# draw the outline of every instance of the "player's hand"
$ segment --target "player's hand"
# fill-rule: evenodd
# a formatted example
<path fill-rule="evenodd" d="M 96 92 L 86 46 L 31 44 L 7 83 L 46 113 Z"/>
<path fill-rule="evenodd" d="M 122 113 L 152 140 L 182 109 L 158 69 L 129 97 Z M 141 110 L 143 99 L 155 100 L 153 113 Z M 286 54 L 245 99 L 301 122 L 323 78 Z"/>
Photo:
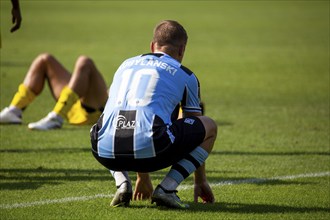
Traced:
<path fill-rule="evenodd" d="M 194 202 L 196 203 L 198 202 L 198 198 L 201 198 L 203 203 L 214 203 L 215 201 L 215 199 L 212 190 L 207 181 L 203 181 L 202 183 L 196 184 L 195 182 L 194 189 Z"/>
<path fill-rule="evenodd" d="M 153 186 L 151 182 L 151 180 L 148 173 L 138 173 L 134 191 L 133 196 L 133 200 L 143 200 L 150 199 L 153 192 Z"/>
<path fill-rule="evenodd" d="M 13 32 L 19 29 L 21 24 L 22 19 L 21 14 L 19 9 L 12 9 L 12 22 L 14 25 L 11 29 L 10 31 Z"/>

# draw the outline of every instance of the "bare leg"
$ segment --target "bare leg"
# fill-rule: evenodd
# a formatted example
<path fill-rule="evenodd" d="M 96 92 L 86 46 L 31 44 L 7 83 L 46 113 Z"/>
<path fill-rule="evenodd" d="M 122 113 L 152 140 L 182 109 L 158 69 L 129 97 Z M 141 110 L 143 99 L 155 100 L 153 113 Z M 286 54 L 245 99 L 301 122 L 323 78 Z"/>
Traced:
<path fill-rule="evenodd" d="M 199 118 L 202 122 L 205 128 L 205 132 L 206 132 L 204 140 L 201 145 L 202 148 L 209 153 L 211 153 L 213 146 L 217 136 L 217 126 L 215 122 L 210 118 L 206 116 L 199 116 Z"/>
<path fill-rule="evenodd" d="M 69 87 L 81 98 L 82 103 L 86 105 L 95 109 L 99 109 L 99 108 L 104 106 L 108 97 L 106 84 L 103 78 L 93 61 L 89 58 L 85 56 L 80 56 L 77 60 L 73 74 L 71 79 L 69 83 Z"/>
<path fill-rule="evenodd" d="M 70 79 L 71 75 L 52 55 L 45 53 L 38 56 L 32 63 L 28 71 L 23 83 L 33 92 L 38 95 L 42 92 L 44 85 L 45 81 L 47 80 L 54 98 L 57 100 L 64 86 L 68 84 Z"/>
<path fill-rule="evenodd" d="M 40 71 L 31 71 L 31 73 L 27 79 L 27 84 L 34 85 L 35 90 L 36 93 L 41 91 L 45 78 L 47 78 L 53 94 L 57 101 L 52 112 L 51 112 L 45 117 L 37 122 L 28 124 L 28 127 L 33 130 L 48 130 L 62 127 L 63 119 L 67 118 L 71 124 L 77 124 L 88 123 L 89 118 L 87 118 L 82 114 L 78 114 L 74 111 L 70 111 L 75 104 L 80 99 L 82 103 L 89 107 L 96 109 L 99 109 L 104 106 L 107 99 L 107 94 L 105 82 L 96 67 L 94 63 L 90 58 L 84 56 L 78 57 L 73 74 L 71 76 L 53 57 L 46 55 L 40 58 L 42 62 L 36 62 L 37 68 L 32 68 Z M 39 72 L 39 77 L 33 77 L 35 72 Z M 94 117 L 99 117 L 96 113 Z M 42 61 L 46 59 L 46 63 Z"/>
<path fill-rule="evenodd" d="M 212 190 L 207 180 L 206 175 L 205 167 L 205 163 L 204 163 L 194 171 L 194 202 L 198 202 L 198 198 L 200 197 L 203 201 L 203 203 L 213 203 L 215 202 L 215 198 L 213 194 Z M 217 135 L 217 125 L 212 119 L 205 116 L 201 116 L 198 118 L 200 118 L 205 128 L 206 133 L 205 136 L 204 140 L 201 146 L 208 154 L 210 154 L 213 148 Z"/>
<path fill-rule="evenodd" d="M 193 172 L 194 172 L 194 179 L 195 183 L 194 188 L 194 201 L 197 202 L 199 197 L 202 198 L 204 203 L 213 203 L 215 199 L 206 177 L 205 162 L 209 154 L 212 150 L 217 134 L 217 126 L 215 122 L 210 118 L 206 116 L 198 116 L 204 126 L 205 130 L 205 136 L 203 142 L 188 154 L 190 156 L 186 156 L 176 164 L 173 165 L 168 173 L 161 183 L 159 188 L 158 186 L 155 191 L 156 193 L 155 197 L 157 201 L 157 193 L 161 195 L 161 188 L 166 189 L 171 191 L 176 189 L 179 184 Z M 174 204 L 175 206 L 178 204 Z"/>
<path fill-rule="evenodd" d="M 42 91 L 44 87 L 45 81 L 47 81 L 49 85 L 54 98 L 57 101 L 64 86 L 68 84 L 71 76 L 69 72 L 52 56 L 50 54 L 44 53 L 36 57 L 32 63 L 28 71 L 22 84 L 19 85 L 18 89 L 13 98 L 11 102 L 9 107 L 0 112 L 0 123 L 4 123 L 11 124 L 9 123 L 20 124 L 22 121 L 22 111 L 34 100 L 35 96 L 39 95 Z"/>

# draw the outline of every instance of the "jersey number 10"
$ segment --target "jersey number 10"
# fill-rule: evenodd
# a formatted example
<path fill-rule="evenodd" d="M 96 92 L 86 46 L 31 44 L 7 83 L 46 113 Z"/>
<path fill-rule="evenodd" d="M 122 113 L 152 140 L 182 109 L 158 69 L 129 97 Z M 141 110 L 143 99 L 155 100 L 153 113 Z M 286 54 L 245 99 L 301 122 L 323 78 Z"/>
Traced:
<path fill-rule="evenodd" d="M 125 69 L 122 75 L 121 84 L 117 96 L 117 102 L 116 100 L 117 105 L 121 105 L 127 102 L 129 106 L 145 106 L 149 104 L 154 93 L 155 88 L 159 77 L 159 73 L 154 69 L 142 69 L 135 71 L 132 69 Z"/>

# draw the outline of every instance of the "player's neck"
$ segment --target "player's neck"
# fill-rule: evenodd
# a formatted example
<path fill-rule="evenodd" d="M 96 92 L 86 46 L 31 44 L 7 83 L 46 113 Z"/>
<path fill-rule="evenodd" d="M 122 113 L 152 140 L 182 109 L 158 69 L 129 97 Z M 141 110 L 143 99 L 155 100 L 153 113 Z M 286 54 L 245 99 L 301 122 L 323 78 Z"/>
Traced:
<path fill-rule="evenodd" d="M 182 61 L 182 57 L 180 57 L 176 55 L 175 54 L 168 51 L 160 50 L 155 50 L 151 52 L 156 53 L 160 53 L 165 54 L 170 56 L 176 60 L 181 63 Z"/>

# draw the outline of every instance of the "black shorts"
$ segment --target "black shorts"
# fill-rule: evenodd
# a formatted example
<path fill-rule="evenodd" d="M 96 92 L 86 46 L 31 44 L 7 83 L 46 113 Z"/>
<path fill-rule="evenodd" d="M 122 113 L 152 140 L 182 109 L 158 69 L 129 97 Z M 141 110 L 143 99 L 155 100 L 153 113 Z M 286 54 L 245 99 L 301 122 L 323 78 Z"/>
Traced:
<path fill-rule="evenodd" d="M 154 145 L 157 152 L 155 157 L 139 159 L 128 157 L 104 158 L 99 156 L 97 152 L 97 124 L 92 127 L 91 134 L 92 151 L 94 156 L 102 165 L 111 170 L 122 171 L 149 172 L 156 171 L 173 165 L 182 159 L 188 154 L 202 143 L 205 137 L 205 129 L 200 119 L 197 117 L 191 116 L 193 117 L 184 118 L 174 121 L 172 125 L 168 127 L 170 132 L 175 138 L 173 144 L 168 133 L 166 125 L 159 126 L 154 129 Z"/>

